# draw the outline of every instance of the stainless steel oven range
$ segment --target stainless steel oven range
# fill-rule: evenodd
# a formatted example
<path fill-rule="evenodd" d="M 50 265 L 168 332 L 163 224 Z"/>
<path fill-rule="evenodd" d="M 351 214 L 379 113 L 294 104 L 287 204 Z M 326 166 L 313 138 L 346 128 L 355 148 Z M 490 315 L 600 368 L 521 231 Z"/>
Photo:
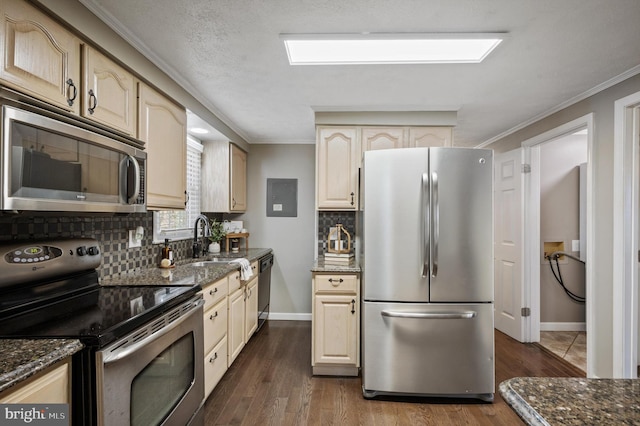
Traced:
<path fill-rule="evenodd" d="M 97 241 L 92 239 L 71 239 L 65 240 L 3 244 L 0 248 L 0 338 L 77 338 L 86 348 L 72 356 L 72 423 L 76 425 L 189 425 L 203 424 L 203 359 L 202 300 L 193 286 L 128 286 L 100 287 L 96 269 L 101 263 L 101 253 Z"/>

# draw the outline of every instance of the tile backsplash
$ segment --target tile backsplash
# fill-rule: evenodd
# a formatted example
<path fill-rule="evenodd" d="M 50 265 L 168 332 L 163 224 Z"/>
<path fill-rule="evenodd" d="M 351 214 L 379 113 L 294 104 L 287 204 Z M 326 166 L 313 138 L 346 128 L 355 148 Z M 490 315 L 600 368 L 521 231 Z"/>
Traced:
<path fill-rule="evenodd" d="M 103 256 L 102 264 L 98 269 L 101 277 L 109 277 L 136 268 L 145 268 L 157 264 L 162 244 L 153 244 L 153 212 L 134 214 L 100 214 L 33 212 L 16 214 L 0 213 L 0 243 L 15 240 L 26 241 L 47 240 L 65 238 L 94 238 L 99 242 Z M 171 244 L 177 259 L 183 259 L 191 256 L 192 240 L 175 240 Z M 142 226 L 145 230 L 141 248 L 128 248 L 128 231 L 138 226 Z"/>
<path fill-rule="evenodd" d="M 352 211 L 318 211 L 318 227 L 317 231 L 318 239 L 318 255 L 323 255 L 327 250 L 327 237 L 331 228 L 340 222 L 346 230 L 350 233 L 352 242 L 352 251 L 355 251 L 356 223 L 355 222 L 356 214 Z"/>

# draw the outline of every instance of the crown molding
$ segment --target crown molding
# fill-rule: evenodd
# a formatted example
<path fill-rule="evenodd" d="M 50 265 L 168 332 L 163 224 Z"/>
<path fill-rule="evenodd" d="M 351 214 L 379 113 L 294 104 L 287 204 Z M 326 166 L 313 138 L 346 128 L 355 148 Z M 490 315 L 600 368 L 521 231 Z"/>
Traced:
<path fill-rule="evenodd" d="M 605 90 L 634 76 L 640 73 L 640 65 L 638 65 L 582 93 L 560 104 L 555 107 L 540 114 L 522 123 L 479 144 L 474 148 L 484 148 L 498 141 L 503 138 L 556 113 Z"/>
<path fill-rule="evenodd" d="M 204 106 L 210 111 L 223 123 L 249 143 L 250 140 L 247 134 L 237 127 L 235 123 L 225 115 L 208 100 L 198 95 L 199 91 L 192 84 L 182 77 L 176 69 L 168 64 L 156 54 L 141 40 L 111 14 L 101 8 L 91 0 L 79 0 L 82 4 L 115 32 L 161 70 L 187 91 L 190 95 Z"/>

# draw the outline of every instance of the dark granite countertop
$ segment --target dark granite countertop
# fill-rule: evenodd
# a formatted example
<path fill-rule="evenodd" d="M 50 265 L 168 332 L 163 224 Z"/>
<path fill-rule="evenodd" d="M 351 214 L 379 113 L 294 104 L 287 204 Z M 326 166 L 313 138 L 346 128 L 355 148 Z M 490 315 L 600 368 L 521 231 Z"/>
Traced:
<path fill-rule="evenodd" d="M 5 390 L 41 371 L 63 359 L 72 355 L 80 350 L 84 347 L 78 340 L 72 339 L 0 339 L 0 392 Z"/>
<path fill-rule="evenodd" d="M 123 285 L 204 285 L 216 281 L 231 272 L 240 268 L 237 264 L 214 264 L 203 267 L 189 266 L 195 262 L 217 259 L 226 259 L 245 258 L 251 262 L 271 252 L 271 248 L 251 248 L 249 249 L 242 249 L 237 253 L 222 252 L 214 255 L 209 255 L 194 259 L 185 259 L 177 262 L 174 268 L 165 269 L 157 267 L 147 268 L 139 268 L 131 270 L 114 277 L 100 279 L 100 284 L 104 286 Z"/>
<path fill-rule="evenodd" d="M 224 252 L 195 259 L 187 259 L 177 262 L 176 268 L 164 269 L 158 267 L 145 269 L 141 268 L 128 271 L 115 277 L 101 279 L 100 284 L 105 286 L 120 285 L 204 285 L 222 278 L 232 271 L 240 269 L 238 265 L 230 264 L 217 264 L 200 267 L 189 266 L 194 262 L 210 260 L 217 258 L 226 259 L 245 258 L 252 262 L 269 253 L 273 249 L 251 248 L 241 250 L 237 253 L 228 253 Z M 0 391 L 4 390 L 82 349 L 82 345 L 78 340 L 68 339 L 0 339 Z"/>
<path fill-rule="evenodd" d="M 640 425 L 640 379 L 607 379 L 518 377 L 501 382 L 498 389 L 503 398 L 528 425 Z"/>
<path fill-rule="evenodd" d="M 334 264 L 325 262 L 324 257 L 321 256 L 317 259 L 316 259 L 311 269 L 311 272 L 315 272 L 344 273 L 357 273 L 361 272 L 360 267 L 355 260 L 352 261 L 348 264 Z"/>

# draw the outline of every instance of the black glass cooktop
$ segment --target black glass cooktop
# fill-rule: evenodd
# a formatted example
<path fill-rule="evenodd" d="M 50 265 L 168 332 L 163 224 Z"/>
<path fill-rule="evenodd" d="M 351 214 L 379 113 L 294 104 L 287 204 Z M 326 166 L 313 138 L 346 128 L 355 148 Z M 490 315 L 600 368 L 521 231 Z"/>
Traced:
<path fill-rule="evenodd" d="M 97 277 L 93 271 L 73 278 L 76 291 L 67 291 L 62 295 L 56 291 L 43 291 L 43 286 L 36 287 L 30 291 L 23 290 L 18 293 L 3 295 L 0 305 L 0 337 L 23 338 L 78 338 L 86 345 L 102 347 L 127 334 L 180 303 L 189 299 L 197 292 L 196 288 L 185 286 L 118 286 L 102 287 L 97 284 Z M 49 287 L 61 284 L 52 282 Z M 84 284 L 76 284 L 85 279 Z"/>

